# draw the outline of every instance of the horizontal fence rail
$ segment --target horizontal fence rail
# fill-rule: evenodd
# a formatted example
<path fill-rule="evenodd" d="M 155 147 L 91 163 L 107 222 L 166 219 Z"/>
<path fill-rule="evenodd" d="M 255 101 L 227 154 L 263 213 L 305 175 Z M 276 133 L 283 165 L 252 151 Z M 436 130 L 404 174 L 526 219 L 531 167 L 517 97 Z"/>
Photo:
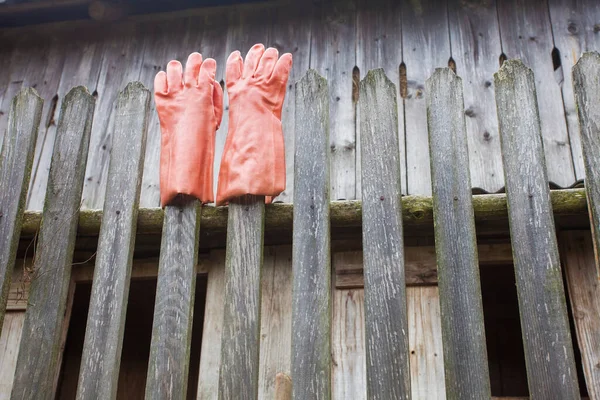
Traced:
<path fill-rule="evenodd" d="M 313 70 L 294 86 L 294 204 L 265 204 L 262 196 L 247 196 L 230 202 L 228 207 L 203 207 L 198 200 L 183 196 L 165 209 L 139 209 L 146 138 L 150 118 L 150 93 L 139 83 L 129 84 L 116 100 L 111 157 L 104 210 L 80 210 L 95 101 L 83 86 L 72 89 L 62 102 L 43 213 L 23 212 L 43 102 L 32 88 L 23 90 L 13 100 L 0 160 L 0 329 L 7 304 L 19 239 L 37 239 L 33 262 L 25 267 L 24 278 L 31 282 L 12 391 L 12 399 L 55 398 L 75 281 L 71 271 L 77 236 L 99 236 L 77 398 L 115 398 L 135 244 L 140 234 L 162 235 L 145 397 L 150 398 L 184 398 L 188 392 L 192 327 L 199 247 L 211 238 L 227 235 L 226 242 L 211 242 L 208 247 L 227 245 L 222 268 L 209 267 L 207 308 L 202 349 L 200 376 L 210 376 L 212 381 L 199 381 L 198 397 L 257 399 L 264 390 L 280 398 L 331 399 L 336 372 L 332 337 L 333 289 L 364 286 L 364 318 L 365 391 L 356 396 L 377 399 L 414 398 L 409 335 L 411 302 L 406 287 L 415 284 L 412 250 L 403 243 L 408 228 L 436 234 L 429 262 L 434 275 L 426 284 L 438 285 L 446 394 L 449 399 L 475 399 L 491 397 L 479 268 L 489 257 L 476 237 L 490 225 L 508 223 L 513 251 L 502 262 L 514 262 L 529 389 L 531 397 L 571 399 L 580 398 L 556 233 L 559 218 L 576 216 L 590 219 L 597 264 L 600 240 L 600 54 L 585 54 L 572 71 L 587 179 L 585 189 L 550 191 L 533 73 L 519 60 L 506 61 L 496 75 L 494 85 L 507 193 L 472 196 L 462 81 L 450 68 L 434 71 L 425 88 L 432 197 L 401 196 L 405 163 L 399 138 L 398 89 L 381 70 L 371 70 L 357 86 L 357 119 L 360 147 L 334 157 L 358 156 L 361 179 L 360 201 L 330 202 L 332 175 L 349 173 L 332 167 L 330 131 L 340 134 L 330 126 L 331 86 Z M 276 265 L 291 266 L 292 274 L 284 286 L 289 289 L 286 338 L 280 370 L 264 370 L 262 344 L 270 342 L 263 319 L 263 247 L 267 234 L 288 235 L 293 245 L 288 260 Z M 331 240 L 337 229 L 362 232 L 362 260 L 354 263 L 364 276 L 352 282 L 336 282 L 332 270 Z M 567 271 L 571 307 L 593 296 L 572 282 L 581 274 L 590 288 L 595 284 L 587 271 Z M 583 345 L 587 386 L 600 385 L 593 369 L 593 346 Z M 600 325 L 576 321 L 578 338 L 600 336 Z M 583 264 L 573 250 L 582 243 L 578 235 L 569 235 L 567 263 Z M 268 294 L 279 289 L 273 282 Z M 272 277 L 274 266 L 265 269 Z"/>

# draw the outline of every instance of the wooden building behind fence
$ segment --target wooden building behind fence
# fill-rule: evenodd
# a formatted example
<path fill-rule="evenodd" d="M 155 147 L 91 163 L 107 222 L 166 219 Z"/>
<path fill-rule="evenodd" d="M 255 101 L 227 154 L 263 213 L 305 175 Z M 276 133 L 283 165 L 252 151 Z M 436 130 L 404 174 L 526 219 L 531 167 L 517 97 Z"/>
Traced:
<path fill-rule="evenodd" d="M 468 399 L 473 398 L 600 399 L 600 54 L 600 2 L 596 0 L 321 0 L 305 1 L 5 0 L 0 9 L 0 399 L 144 398 L 253 399 Z M 256 42 L 294 55 L 282 117 L 287 165 L 287 188 L 270 206 L 253 197 L 219 208 L 185 199 L 163 210 L 159 203 L 160 126 L 151 93 L 154 77 L 172 59 L 183 61 L 194 50 L 217 60 L 217 78 L 223 86 L 225 61 L 233 50 L 247 51 Z M 215 186 L 228 126 L 227 95 L 225 113 L 216 137 Z"/>

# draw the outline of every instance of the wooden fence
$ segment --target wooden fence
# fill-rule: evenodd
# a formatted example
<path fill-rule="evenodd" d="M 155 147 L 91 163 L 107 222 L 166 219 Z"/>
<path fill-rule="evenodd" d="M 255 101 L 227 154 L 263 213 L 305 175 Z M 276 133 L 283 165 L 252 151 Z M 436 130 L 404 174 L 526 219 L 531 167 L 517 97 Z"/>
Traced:
<path fill-rule="evenodd" d="M 90 305 L 77 392 L 78 399 L 108 399 L 116 396 L 136 229 L 162 229 L 162 235 L 149 365 L 146 383 L 146 398 L 186 398 L 196 271 L 201 224 L 227 224 L 227 245 L 224 276 L 224 293 L 208 292 L 222 299 L 223 315 L 219 372 L 211 371 L 218 380 L 219 399 L 258 399 L 261 320 L 261 277 L 265 228 L 293 224 L 292 272 L 293 276 L 291 354 L 291 381 L 282 375 L 277 378 L 277 391 L 284 399 L 331 399 L 331 329 L 332 286 L 330 227 L 361 221 L 365 296 L 366 390 L 369 399 L 411 399 L 406 283 L 410 278 L 406 269 L 403 222 L 433 217 L 441 314 L 446 396 L 451 399 L 479 399 L 491 397 L 483 316 L 475 220 L 485 215 L 506 216 L 509 220 L 529 389 L 532 398 L 579 399 L 579 390 L 553 216 L 566 207 L 570 213 L 585 206 L 577 191 L 549 192 L 533 73 L 519 61 L 509 60 L 494 77 L 507 196 L 471 196 L 462 82 L 450 69 L 439 69 L 427 80 L 426 93 L 433 198 L 402 199 L 397 89 L 381 69 L 370 71 L 359 86 L 359 122 L 362 202 L 330 203 L 329 98 L 327 81 L 311 70 L 296 85 L 294 205 L 265 205 L 262 196 L 246 196 L 224 208 L 201 207 L 197 200 L 183 196 L 164 210 L 138 210 L 151 93 L 138 83 L 130 83 L 118 96 L 106 198 L 102 215 L 90 212 L 86 223 L 97 226 L 101 218 Z M 11 397 L 15 399 L 54 398 L 60 369 L 70 280 L 77 231 L 87 229 L 78 216 L 95 101 L 84 87 L 75 87 L 66 97 L 61 108 L 42 220 L 24 221 L 24 208 L 42 105 L 34 89 L 24 89 L 13 99 L 0 164 L 0 328 L 4 317 L 20 233 L 39 224 L 34 261 L 25 273 L 31 284 Z M 597 265 L 600 241 L 600 54 L 585 53 L 573 70 L 587 180 L 586 189 Z M 585 367 L 589 396 L 600 396 L 598 374 Z M 570 201 L 557 203 L 558 196 Z"/>

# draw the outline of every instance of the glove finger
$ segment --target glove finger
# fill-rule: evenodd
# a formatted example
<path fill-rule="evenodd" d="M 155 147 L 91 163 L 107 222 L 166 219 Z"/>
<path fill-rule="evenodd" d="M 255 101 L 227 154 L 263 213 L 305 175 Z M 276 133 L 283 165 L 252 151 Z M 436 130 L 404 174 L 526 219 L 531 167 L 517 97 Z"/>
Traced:
<path fill-rule="evenodd" d="M 180 90 L 182 87 L 182 72 L 183 68 L 180 62 L 176 60 L 168 62 L 167 68 L 167 72 L 168 88 L 170 93 Z"/>
<path fill-rule="evenodd" d="M 284 85 L 286 84 L 288 79 L 291 68 L 293 63 L 292 59 L 292 55 L 289 53 L 284 53 L 279 59 L 275 65 L 273 72 L 269 80 L 269 82 L 276 81 Z"/>
<path fill-rule="evenodd" d="M 214 82 L 213 97 L 213 101 L 214 109 L 216 120 L 216 129 L 219 128 L 222 120 L 223 110 L 223 90 L 219 82 L 215 81 Z"/>
<path fill-rule="evenodd" d="M 260 60 L 262 56 L 265 51 L 264 44 L 255 44 L 249 51 L 246 56 L 244 63 L 243 76 L 244 78 L 253 76 L 255 72 Z"/>
<path fill-rule="evenodd" d="M 279 56 L 278 49 L 269 47 L 264 53 L 261 58 L 255 73 L 255 76 L 259 77 L 263 77 L 267 79 L 271 76 L 274 67 L 276 63 Z"/>
<path fill-rule="evenodd" d="M 227 88 L 234 84 L 240 79 L 242 75 L 243 65 L 243 61 L 241 55 L 239 51 L 233 51 L 230 55 L 227 61 L 226 66 L 226 80 Z"/>
<path fill-rule="evenodd" d="M 154 91 L 155 95 L 158 94 L 166 95 L 168 92 L 167 75 L 165 71 L 159 71 L 155 77 L 154 84 Z"/>
<path fill-rule="evenodd" d="M 198 84 L 197 78 L 202 64 L 202 55 L 196 52 L 190 54 L 186 62 L 185 68 L 184 81 L 185 85 L 189 87 L 193 86 L 197 86 Z"/>

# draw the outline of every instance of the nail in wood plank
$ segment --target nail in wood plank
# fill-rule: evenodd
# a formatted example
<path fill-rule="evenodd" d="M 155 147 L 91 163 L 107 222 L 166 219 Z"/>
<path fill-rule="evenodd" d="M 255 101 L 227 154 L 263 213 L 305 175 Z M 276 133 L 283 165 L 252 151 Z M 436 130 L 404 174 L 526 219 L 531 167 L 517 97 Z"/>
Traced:
<path fill-rule="evenodd" d="M 481 399 L 491 397 L 478 259 L 469 167 L 469 160 L 465 120 L 462 81 L 450 68 L 436 70 L 426 82 L 426 96 L 432 180 L 435 238 L 439 284 L 446 387 L 447 399 Z"/>
<path fill-rule="evenodd" d="M 12 399 L 50 399 L 54 397 L 58 374 L 61 342 L 65 315 L 82 189 L 95 101 L 84 87 L 76 87 L 67 94 L 62 103 L 44 205 L 43 217 L 31 277 L 32 281 L 12 394 Z"/>
<path fill-rule="evenodd" d="M 534 398 L 580 399 L 564 291 L 547 176 L 533 72 L 519 60 L 509 60 L 495 75 L 496 96 L 506 185 L 510 229 L 525 355 L 530 395 Z"/>
<path fill-rule="evenodd" d="M 327 81 L 314 70 L 309 70 L 302 80 L 296 84 L 295 171 L 292 266 L 293 270 L 292 331 L 292 359 L 293 397 L 297 399 L 329 399 L 331 395 L 331 294 L 330 220 L 329 215 L 330 198 L 329 183 L 329 106 Z"/>
<path fill-rule="evenodd" d="M 229 206 L 225 277 L 225 299 L 221 345 L 221 361 L 219 381 L 219 399 L 238 399 L 242 400 L 258 398 L 258 388 L 260 341 L 261 277 L 263 256 L 264 216 L 264 196 L 252 196 L 248 195 L 230 201 Z"/>
<path fill-rule="evenodd" d="M 573 69 L 573 81 L 579 120 L 579 124 L 586 178 L 585 183 L 589 209 L 591 230 L 593 235 L 597 272 L 600 278 L 600 54 L 596 52 L 583 54 Z"/>
<path fill-rule="evenodd" d="M 274 400 L 292 400 L 292 382 L 291 378 L 287 375 L 283 373 L 277 373 L 275 380 L 276 381 L 275 386 L 275 391 Z"/>
<path fill-rule="evenodd" d="M 409 399 L 411 395 L 408 350 L 408 331 L 403 246 L 402 205 L 398 195 L 401 191 L 396 87 L 385 75 L 383 69 L 369 71 L 360 84 L 359 100 L 362 176 L 363 243 L 365 291 L 365 312 L 367 379 L 367 397 L 371 399 Z"/>
<path fill-rule="evenodd" d="M 146 384 L 146 399 L 185 399 L 187 392 L 187 387 L 192 330 L 194 300 L 200 228 L 201 203 L 191 196 L 178 195 L 175 201 L 165 207 L 165 211 L 160 254 L 149 363 Z"/>
<path fill-rule="evenodd" d="M 2 328 L 15 261 L 18 244 L 20 236 L 26 197 L 30 178 L 34 152 L 43 105 L 43 101 L 34 89 L 24 89 L 12 99 L 8 120 L 8 127 L 0 155 L 0 300 L 0 333 Z"/>
<path fill-rule="evenodd" d="M 115 124 L 103 217 L 99 238 L 85 338 L 77 391 L 77 399 L 112 399 L 116 398 L 130 279 L 134 250 L 140 192 L 150 100 L 150 93 L 140 82 L 128 84 L 116 100 Z"/>

